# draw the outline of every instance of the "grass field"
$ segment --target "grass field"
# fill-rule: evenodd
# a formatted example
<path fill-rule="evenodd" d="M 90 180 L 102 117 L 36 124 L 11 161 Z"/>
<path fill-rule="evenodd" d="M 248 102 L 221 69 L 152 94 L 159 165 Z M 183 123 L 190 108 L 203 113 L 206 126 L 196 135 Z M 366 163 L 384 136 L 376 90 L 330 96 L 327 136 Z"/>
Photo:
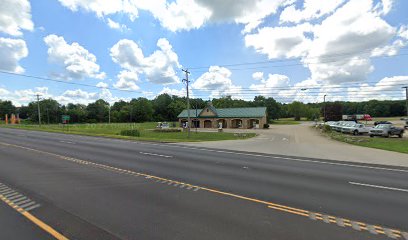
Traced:
<path fill-rule="evenodd" d="M 157 132 L 153 131 L 156 125 L 153 121 L 146 123 L 131 123 L 95 124 L 71 124 L 67 126 L 60 124 L 40 125 L 42 126 L 34 125 L 1 125 L 1 127 L 5 127 L 39 131 L 56 132 L 82 135 L 95 136 L 110 137 L 123 139 L 144 140 L 149 141 L 172 142 L 187 142 L 229 140 L 244 139 L 253 137 L 257 134 L 252 133 L 237 135 L 233 133 L 201 132 L 196 133 L 192 130 L 190 138 L 187 138 L 187 132 Z M 140 137 L 121 136 L 120 133 L 123 130 L 128 130 L 130 129 L 138 129 L 140 132 Z"/>
<path fill-rule="evenodd" d="M 344 142 L 356 145 L 361 146 L 386 150 L 398 152 L 403 153 L 408 153 L 408 138 L 394 138 L 396 137 L 388 138 L 384 138 L 380 137 L 370 138 L 366 136 L 355 136 L 343 134 L 336 132 L 329 132 L 328 135 L 333 139 Z"/>
<path fill-rule="evenodd" d="M 279 119 L 277 120 L 271 120 L 270 123 L 272 125 L 296 125 L 301 123 L 300 121 L 296 121 L 292 119 Z"/>

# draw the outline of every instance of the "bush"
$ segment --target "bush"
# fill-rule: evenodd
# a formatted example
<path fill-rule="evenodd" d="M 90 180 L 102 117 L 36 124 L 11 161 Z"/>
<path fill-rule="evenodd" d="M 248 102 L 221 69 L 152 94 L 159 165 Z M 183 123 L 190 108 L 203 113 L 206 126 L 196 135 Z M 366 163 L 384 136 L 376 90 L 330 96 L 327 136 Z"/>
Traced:
<path fill-rule="evenodd" d="M 263 127 L 264 129 L 268 129 L 269 128 L 269 124 L 264 124 Z"/>
<path fill-rule="evenodd" d="M 136 129 L 132 129 L 130 130 L 123 130 L 119 133 L 121 134 L 119 135 L 126 136 L 140 137 L 140 131 Z"/>
<path fill-rule="evenodd" d="M 157 132 L 163 132 L 167 133 L 174 132 L 180 132 L 183 130 L 176 128 L 166 128 L 162 129 L 155 129 L 152 131 Z"/>
<path fill-rule="evenodd" d="M 323 132 L 331 132 L 332 130 L 330 126 L 328 125 L 323 125 Z"/>

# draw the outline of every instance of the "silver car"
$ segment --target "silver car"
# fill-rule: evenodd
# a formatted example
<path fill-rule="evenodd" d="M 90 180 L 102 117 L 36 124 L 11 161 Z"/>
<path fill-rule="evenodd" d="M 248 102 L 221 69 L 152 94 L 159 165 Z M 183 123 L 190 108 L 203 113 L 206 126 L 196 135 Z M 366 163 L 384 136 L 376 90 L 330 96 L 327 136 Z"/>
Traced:
<path fill-rule="evenodd" d="M 342 128 L 342 132 L 345 133 L 349 133 L 355 135 L 368 134 L 371 128 L 370 127 L 366 127 L 364 124 L 356 123 L 358 124 L 354 124 L 354 125 Z"/>

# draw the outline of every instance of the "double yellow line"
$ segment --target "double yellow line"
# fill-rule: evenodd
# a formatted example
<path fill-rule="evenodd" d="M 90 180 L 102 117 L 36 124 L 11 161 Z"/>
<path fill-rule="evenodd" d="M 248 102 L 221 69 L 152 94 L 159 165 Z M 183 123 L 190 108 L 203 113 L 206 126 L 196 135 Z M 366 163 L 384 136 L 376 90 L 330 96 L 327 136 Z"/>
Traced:
<path fill-rule="evenodd" d="M 22 146 L 0 142 L 0 145 L 8 146 L 53 156 L 65 160 L 79 164 L 91 166 L 123 174 L 127 174 L 146 177 L 145 178 L 153 180 L 170 182 L 174 184 L 185 185 L 185 186 L 195 188 L 213 193 L 230 197 L 266 205 L 268 208 L 309 218 L 314 215 L 315 220 L 320 220 L 329 223 L 338 223 L 340 220 L 344 226 L 353 227 L 353 224 L 357 225 L 362 230 L 370 231 L 369 226 L 374 229 L 376 233 L 388 235 L 392 234 L 392 237 L 397 238 L 402 238 L 403 231 L 395 229 L 391 229 L 376 225 L 372 225 L 357 221 L 332 216 L 292 207 L 244 196 L 215 189 L 199 186 L 177 181 L 156 176 L 124 169 L 114 167 L 107 165 L 92 162 L 78 159 L 44 151 Z"/>
<path fill-rule="evenodd" d="M 59 240 L 68 240 L 68 239 L 50 226 L 45 223 L 33 215 L 16 205 L 9 200 L 7 198 L 0 194 L 0 200 L 4 202 L 11 207 L 20 213 L 26 218 L 45 231 L 54 237 Z"/>

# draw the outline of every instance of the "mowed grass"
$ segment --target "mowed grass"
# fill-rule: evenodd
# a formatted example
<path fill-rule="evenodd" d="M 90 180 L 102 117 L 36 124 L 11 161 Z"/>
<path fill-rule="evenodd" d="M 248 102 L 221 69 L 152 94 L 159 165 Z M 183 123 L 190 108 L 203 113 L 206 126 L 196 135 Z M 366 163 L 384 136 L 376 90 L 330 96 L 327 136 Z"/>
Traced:
<path fill-rule="evenodd" d="M 108 137 L 126 139 L 152 141 L 167 142 L 189 142 L 208 141 L 231 140 L 244 139 L 254 137 L 256 133 L 239 134 L 220 132 L 200 132 L 196 133 L 191 129 L 190 139 L 187 132 L 156 132 L 152 130 L 156 128 L 156 123 L 152 122 L 146 123 L 123 123 L 101 124 L 74 124 L 64 125 L 60 124 L 40 125 L 42 126 L 28 124 L 22 125 L 1 125 L 1 127 L 5 127 L 22 129 L 40 131 L 53 132 L 82 135 Z M 133 137 L 120 135 L 121 130 L 128 130 L 130 129 L 138 129 L 140 132 L 140 137 Z"/>
<path fill-rule="evenodd" d="M 270 123 L 272 125 L 296 125 L 301 123 L 300 121 L 296 121 L 292 119 L 279 119 L 277 120 L 271 120 Z"/>
<path fill-rule="evenodd" d="M 361 146 L 386 150 L 398 152 L 403 153 L 408 153 L 408 138 L 401 138 L 393 137 L 389 138 L 377 137 L 371 138 L 367 136 L 354 136 L 340 133 L 336 132 L 331 132 L 327 134 L 333 139 L 344 142 L 356 145 Z"/>

